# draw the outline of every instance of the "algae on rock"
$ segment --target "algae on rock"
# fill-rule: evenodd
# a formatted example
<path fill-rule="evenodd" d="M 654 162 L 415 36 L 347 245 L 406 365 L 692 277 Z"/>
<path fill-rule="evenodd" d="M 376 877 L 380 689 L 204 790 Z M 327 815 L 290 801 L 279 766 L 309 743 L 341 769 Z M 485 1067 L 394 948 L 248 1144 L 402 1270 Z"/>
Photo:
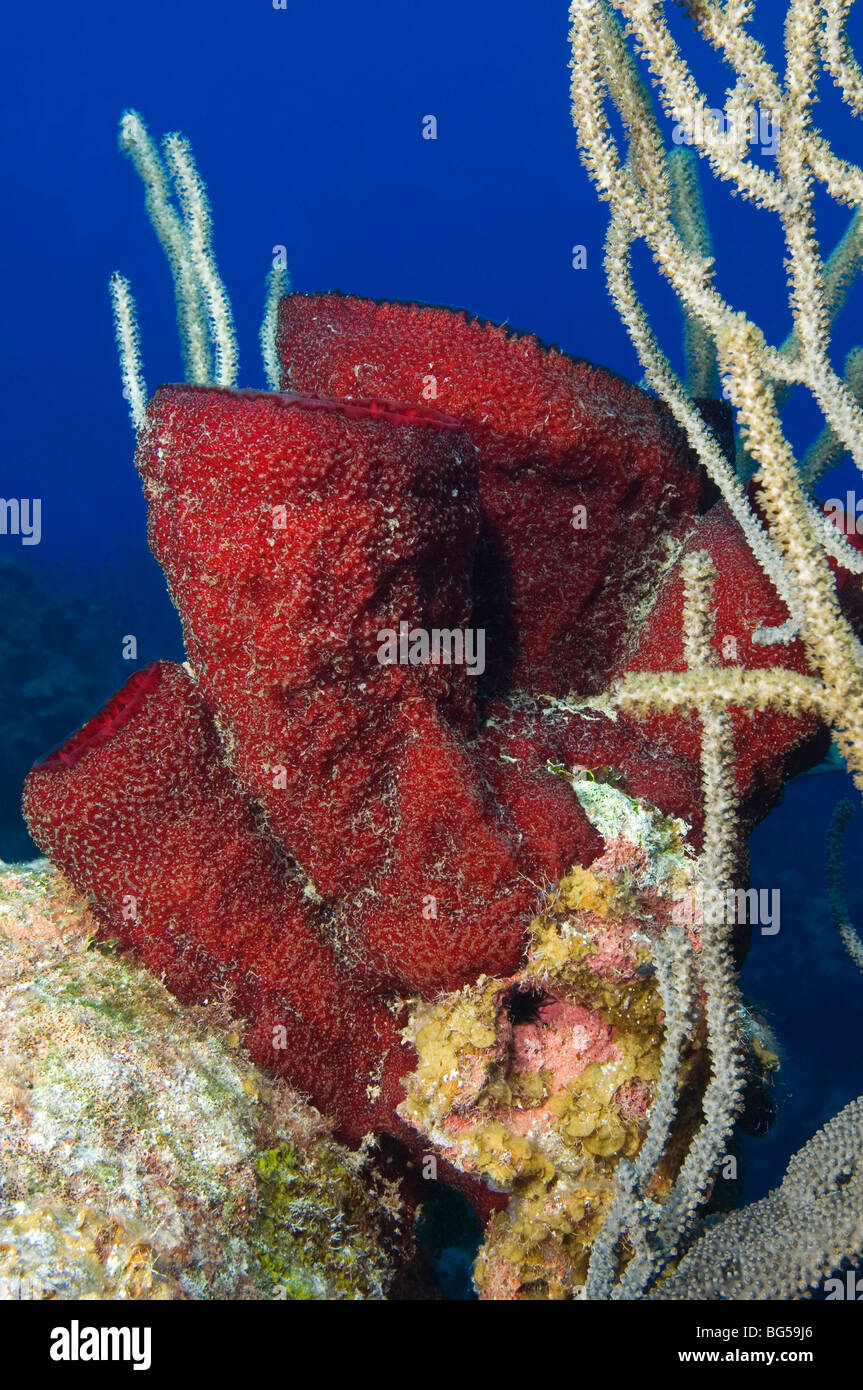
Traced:
<path fill-rule="evenodd" d="M 395 1187 L 380 1174 L 369 1151 L 352 1152 L 334 1141 L 327 1121 L 284 1085 L 268 1080 L 244 1055 L 226 1003 L 185 1008 L 146 970 L 105 943 L 86 904 L 45 860 L 17 867 L 0 863 L 0 1298 L 121 1299 L 383 1299 L 413 1255 Z"/>

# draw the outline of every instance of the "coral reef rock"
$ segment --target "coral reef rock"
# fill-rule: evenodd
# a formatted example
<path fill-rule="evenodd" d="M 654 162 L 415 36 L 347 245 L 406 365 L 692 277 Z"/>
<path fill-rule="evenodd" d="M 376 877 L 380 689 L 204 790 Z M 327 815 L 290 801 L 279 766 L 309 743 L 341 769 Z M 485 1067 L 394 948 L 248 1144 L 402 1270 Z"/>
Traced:
<path fill-rule="evenodd" d="M 589 1252 L 616 1192 L 615 1165 L 639 1152 L 646 1133 L 659 1077 L 664 1034 L 663 1002 L 652 965 L 653 945 L 684 913 L 692 917 L 691 936 L 697 940 L 698 862 L 683 840 L 687 827 L 609 785 L 575 778 L 572 787 L 605 840 L 605 852 L 587 869 L 576 867 L 561 881 L 530 925 L 526 966 L 508 979 L 481 978 L 475 984 L 414 1007 L 407 1031 L 420 1059 L 400 1112 L 455 1166 L 512 1195 L 506 1210 L 492 1216 L 474 1276 L 484 1299 L 575 1297 L 586 1276 Z M 676 1136 L 660 1169 L 654 1195 L 660 1198 L 680 1156 L 680 1139 L 695 1121 L 703 1041 L 700 1017 L 695 1017 L 686 1046 Z"/>
<path fill-rule="evenodd" d="M 382 1177 L 367 1146 L 355 1153 L 334 1142 L 328 1122 L 282 1083 L 267 1079 L 250 1061 L 240 1046 L 240 1032 L 223 1003 L 185 1008 L 160 983 L 103 935 L 85 903 L 46 861 L 16 866 L 0 863 L 0 1299 L 378 1299 L 395 1296 L 413 1255 L 395 1187 Z"/>

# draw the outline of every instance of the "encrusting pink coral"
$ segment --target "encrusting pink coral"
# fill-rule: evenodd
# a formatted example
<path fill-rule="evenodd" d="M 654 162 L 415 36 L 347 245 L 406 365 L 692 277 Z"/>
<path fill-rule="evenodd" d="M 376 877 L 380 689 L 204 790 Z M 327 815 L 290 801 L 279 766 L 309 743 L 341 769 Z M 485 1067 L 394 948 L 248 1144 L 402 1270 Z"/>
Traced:
<path fill-rule="evenodd" d="M 225 990 L 248 1022 L 252 1054 L 309 1093 L 351 1139 L 369 1130 L 406 1134 L 397 1110 L 414 1054 L 399 1038 L 398 1002 L 408 993 L 431 998 L 487 975 L 509 977 L 519 969 L 539 890 L 602 851 L 602 843 L 567 782 L 548 766 L 610 768 L 622 787 L 692 824 L 696 846 L 701 813 L 696 721 L 688 717 L 627 718 L 549 708 L 542 697 L 598 693 L 622 671 L 680 664 L 680 546 L 708 548 L 719 572 L 717 656 L 744 665 L 806 665 L 796 648 L 752 646 L 753 628 L 784 616 L 726 512 L 717 506 L 702 516 L 708 489 L 663 405 L 612 374 L 450 310 L 296 294 L 282 302 L 279 342 L 288 393 L 178 386 L 156 391 L 141 434 L 138 459 L 150 508 L 150 537 L 181 615 L 192 675 L 163 663 L 134 677 L 116 704 L 28 776 L 24 806 L 35 841 L 96 903 L 104 923 L 188 1001 Z M 750 824 L 765 811 L 792 763 L 817 757 L 820 736 L 813 723 L 771 714 L 739 717 L 738 787 Z M 385 645 L 401 633 L 442 633 L 450 645 L 440 661 Z M 488 668 L 450 657 L 482 630 Z"/>
<path fill-rule="evenodd" d="M 398 1113 L 462 1171 L 512 1195 L 505 1211 L 492 1217 L 474 1274 L 482 1298 L 571 1298 L 587 1276 L 589 1253 L 616 1194 L 615 1167 L 641 1153 L 659 1086 L 666 994 L 657 987 L 657 951 L 666 967 L 668 934 L 676 934 L 678 977 L 688 975 L 688 940 L 697 949 L 701 929 L 696 907 L 685 939 L 679 923 L 682 905 L 698 904 L 699 862 L 685 843 L 686 826 L 607 784 L 576 776 L 569 784 L 602 835 L 604 850 L 587 869 L 575 868 L 540 905 L 529 927 L 524 965 L 510 978 L 481 977 L 474 983 L 414 1007 L 408 1031 L 419 1058 Z M 651 1193 L 658 1198 L 666 1194 L 699 1113 L 706 1057 L 701 1002 L 695 993 L 687 1001 L 687 1042 L 681 1060 L 678 1106 Z"/>

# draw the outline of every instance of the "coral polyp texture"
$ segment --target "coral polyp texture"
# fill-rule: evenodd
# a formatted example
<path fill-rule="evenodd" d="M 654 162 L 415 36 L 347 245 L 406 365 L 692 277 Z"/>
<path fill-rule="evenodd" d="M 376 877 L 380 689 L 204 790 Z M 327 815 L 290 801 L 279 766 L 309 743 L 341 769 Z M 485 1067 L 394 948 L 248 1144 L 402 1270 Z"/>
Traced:
<path fill-rule="evenodd" d="M 657 888 L 648 911 L 642 893 L 649 857 L 600 828 L 580 776 L 689 829 L 688 854 L 698 852 L 703 818 L 699 726 L 692 710 L 628 711 L 605 700 L 614 683 L 650 670 L 687 670 L 684 610 L 687 556 L 713 560 L 717 617 L 709 649 L 716 667 L 809 669 L 801 644 L 757 645 L 754 630 L 783 621 L 783 607 L 662 403 L 608 372 L 456 311 L 327 295 L 285 297 L 277 328 L 285 391 L 261 392 L 194 385 L 161 387 L 147 406 L 136 455 L 149 505 L 150 539 L 183 622 L 189 666 L 159 663 L 138 673 L 104 711 L 28 776 L 24 807 L 33 838 L 88 899 L 105 935 L 134 951 L 185 1003 L 223 998 L 246 1023 L 245 1043 L 255 1061 L 310 1096 L 348 1141 L 385 1132 L 416 1151 L 435 1143 L 454 1168 L 503 1194 L 479 1280 L 493 1297 L 528 1289 L 563 1227 L 544 1286 L 554 1296 L 583 1280 L 585 1256 L 611 1200 L 615 1165 L 640 1153 L 657 1091 L 664 1025 L 648 957 L 667 904 Z M 826 737 L 815 719 L 763 709 L 733 715 L 741 836 L 767 809 L 790 771 L 820 757 Z M 427 1093 L 430 1037 L 457 1066 L 433 1096 Z M 517 1022 L 519 1000 L 533 1000 L 534 1014 Z"/>

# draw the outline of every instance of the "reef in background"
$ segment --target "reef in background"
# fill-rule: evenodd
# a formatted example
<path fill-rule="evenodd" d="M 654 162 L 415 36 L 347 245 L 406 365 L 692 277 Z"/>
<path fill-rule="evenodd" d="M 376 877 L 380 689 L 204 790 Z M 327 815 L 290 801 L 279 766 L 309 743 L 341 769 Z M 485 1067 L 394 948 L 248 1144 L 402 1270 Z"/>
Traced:
<path fill-rule="evenodd" d="M 128 664 L 121 660 L 119 642 L 113 644 L 109 616 L 82 600 L 58 596 L 40 587 L 24 567 L 0 556 L 0 610 L 4 615 L 0 640 L 0 855 L 8 859 L 32 857 L 35 850 L 20 812 L 20 787 L 34 760 L 59 741 L 108 696 L 118 680 L 128 677 Z"/>

